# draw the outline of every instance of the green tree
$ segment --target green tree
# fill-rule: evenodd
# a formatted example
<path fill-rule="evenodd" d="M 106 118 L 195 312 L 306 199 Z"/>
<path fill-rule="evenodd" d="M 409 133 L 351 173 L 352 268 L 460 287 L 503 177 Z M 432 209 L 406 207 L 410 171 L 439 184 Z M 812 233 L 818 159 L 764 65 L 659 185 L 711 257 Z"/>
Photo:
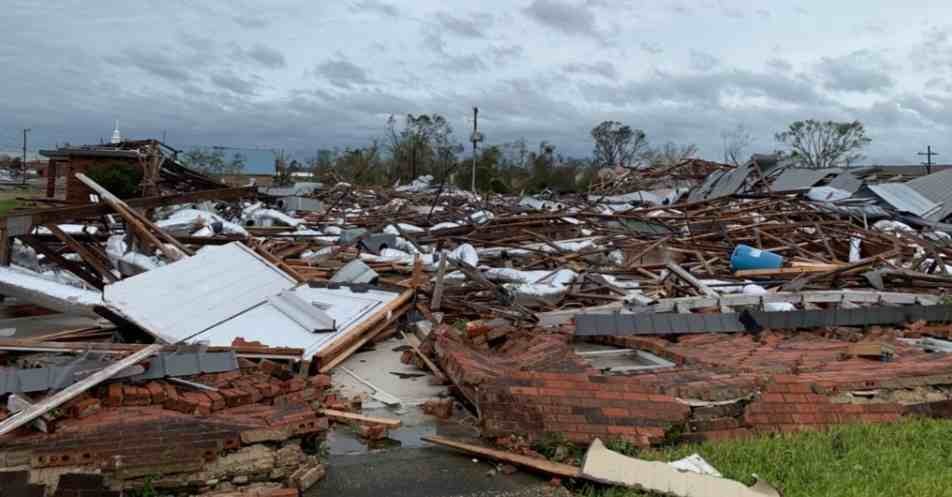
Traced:
<path fill-rule="evenodd" d="M 396 117 L 391 115 L 387 122 L 388 136 L 392 165 L 391 175 L 392 179 L 402 178 L 412 180 L 421 175 L 430 174 L 441 177 L 446 174 L 455 162 L 458 154 L 462 151 L 462 146 L 455 142 L 452 136 L 452 127 L 444 117 L 438 114 L 423 114 L 416 116 L 409 114 L 405 118 L 403 128 L 399 130 Z"/>
<path fill-rule="evenodd" d="M 847 122 L 821 121 L 812 120 L 798 121 L 791 124 L 788 129 L 775 135 L 777 141 L 789 147 L 788 156 L 800 163 L 803 167 L 819 169 L 840 166 L 847 166 L 863 158 L 862 149 L 872 140 L 866 137 L 863 124 L 859 121 Z"/>
<path fill-rule="evenodd" d="M 645 133 L 639 129 L 634 129 L 617 121 L 604 121 L 591 130 L 591 135 L 595 143 L 594 154 L 594 162 L 598 167 L 632 166 L 648 146 Z"/>
<path fill-rule="evenodd" d="M 224 165 L 224 174 L 233 175 L 237 175 L 242 173 L 246 165 L 246 157 L 242 154 L 236 152 L 228 163 Z"/>
<path fill-rule="evenodd" d="M 215 175 L 225 174 L 226 166 L 223 149 L 217 148 L 213 148 L 209 149 L 196 147 L 191 149 L 182 156 L 182 161 L 184 165 L 188 167 L 204 174 Z"/>

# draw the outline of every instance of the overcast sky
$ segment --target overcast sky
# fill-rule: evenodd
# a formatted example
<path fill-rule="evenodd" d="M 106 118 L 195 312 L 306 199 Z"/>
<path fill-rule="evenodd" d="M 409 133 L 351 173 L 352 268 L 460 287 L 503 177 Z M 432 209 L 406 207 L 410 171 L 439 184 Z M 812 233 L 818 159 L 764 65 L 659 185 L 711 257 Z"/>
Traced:
<path fill-rule="evenodd" d="M 644 129 L 652 143 L 696 143 L 706 159 L 722 157 L 721 131 L 742 123 L 752 128 L 758 152 L 775 150 L 774 133 L 796 119 L 862 120 L 873 142 L 866 151 L 870 162 L 917 162 L 916 152 L 929 144 L 952 157 L 948 139 L 952 115 L 952 1 L 895 1 L 567 0 L 399 1 L 373 0 L 299 1 L 111 1 L 4 0 L 0 5 L 0 150 L 19 147 L 21 128 L 32 127 L 31 141 L 36 147 L 95 142 L 110 135 L 116 118 L 125 136 L 160 137 L 165 130 L 170 144 L 278 147 L 296 151 L 362 145 L 383 134 L 387 115 L 436 112 L 449 117 L 461 142 L 470 134 L 472 105 L 480 106 L 480 126 L 490 144 L 526 137 L 532 147 L 546 139 L 567 155 L 588 156 L 591 152 L 590 128 L 608 118 Z"/>

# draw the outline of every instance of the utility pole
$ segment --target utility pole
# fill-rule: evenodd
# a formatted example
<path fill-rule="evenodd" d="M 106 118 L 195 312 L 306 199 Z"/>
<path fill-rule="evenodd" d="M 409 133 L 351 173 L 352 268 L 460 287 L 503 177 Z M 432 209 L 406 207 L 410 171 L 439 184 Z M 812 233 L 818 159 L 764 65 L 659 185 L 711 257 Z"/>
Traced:
<path fill-rule="evenodd" d="M 932 161 L 932 157 L 940 154 L 936 152 L 932 152 L 931 145 L 929 145 L 926 152 L 920 152 L 916 155 L 923 156 L 927 156 L 927 162 L 921 163 L 927 167 L 927 174 L 931 174 L 931 168 L 933 164 Z"/>
<path fill-rule="evenodd" d="M 479 142 L 483 141 L 483 136 L 478 130 L 478 107 L 473 107 L 473 131 L 471 139 L 473 145 L 472 174 L 471 190 L 475 193 L 477 189 L 476 184 L 477 158 L 477 148 Z"/>
<path fill-rule="evenodd" d="M 27 133 L 31 132 L 31 128 L 24 128 L 23 131 L 23 144 L 21 170 L 21 174 L 22 182 L 24 185 L 26 181 L 27 161 Z"/>

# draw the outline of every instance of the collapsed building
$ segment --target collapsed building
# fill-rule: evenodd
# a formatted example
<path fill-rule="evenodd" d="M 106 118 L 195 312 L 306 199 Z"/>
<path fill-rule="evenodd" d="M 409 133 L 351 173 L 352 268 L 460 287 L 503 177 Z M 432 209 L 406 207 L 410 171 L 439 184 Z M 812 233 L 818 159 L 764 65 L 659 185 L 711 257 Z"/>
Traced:
<path fill-rule="evenodd" d="M 0 340 L 0 394 L 8 398 L 0 428 L 0 454 L 21 485 L 52 495 L 87 477 L 114 492 L 151 483 L 170 493 L 231 492 L 237 495 L 298 495 L 324 475 L 316 447 L 332 422 L 353 423 L 367 438 L 379 438 L 400 421 L 359 414 L 361 404 L 336 390 L 342 362 L 385 339 L 403 343 L 399 358 L 447 389 L 463 411 L 475 417 L 483 438 L 510 449 L 513 438 L 536 440 L 555 433 L 581 445 L 600 439 L 622 439 L 639 446 L 819 429 L 840 423 L 893 421 L 908 415 L 947 416 L 952 405 L 952 309 L 945 294 L 952 283 L 948 222 L 952 209 L 947 170 L 911 179 L 881 168 L 798 169 L 773 156 L 757 156 L 739 167 L 693 160 L 669 168 L 602 175 L 587 195 L 481 196 L 442 185 L 429 176 L 402 186 L 363 189 L 327 182 L 276 188 L 230 188 L 181 166 L 160 143 L 149 141 L 60 151 L 49 156 L 66 165 L 68 205 L 11 212 L 0 224 L 0 288 L 10 312 L 46 316 L 45 327 L 17 327 Z M 152 172 L 143 175 L 141 196 L 121 200 L 88 176 L 90 153 L 107 153 Z M 423 406 L 428 413 L 453 415 L 453 400 Z M 389 406 L 402 400 L 376 387 L 375 396 Z"/>

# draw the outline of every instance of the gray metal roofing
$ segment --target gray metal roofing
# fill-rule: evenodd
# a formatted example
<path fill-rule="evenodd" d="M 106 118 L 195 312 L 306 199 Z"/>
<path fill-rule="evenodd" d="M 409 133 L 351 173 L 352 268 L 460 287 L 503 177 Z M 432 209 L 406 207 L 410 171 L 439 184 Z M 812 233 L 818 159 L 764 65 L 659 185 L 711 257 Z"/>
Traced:
<path fill-rule="evenodd" d="M 702 200 L 710 200 L 732 195 L 738 192 L 753 169 L 754 164 L 749 162 L 730 171 L 726 172 L 716 172 L 708 177 L 702 185 L 691 192 L 688 199 L 689 203 Z"/>
<path fill-rule="evenodd" d="M 914 179 L 905 184 L 926 198 L 941 205 L 939 209 L 926 217 L 927 220 L 934 221 L 940 221 L 952 214 L 952 170 L 945 170 Z"/>
<path fill-rule="evenodd" d="M 827 186 L 851 193 L 856 193 L 862 186 L 864 184 L 862 179 L 858 178 L 854 173 L 854 171 L 846 170 L 839 174 L 828 183 Z"/>
<path fill-rule="evenodd" d="M 828 176 L 840 173 L 842 170 L 838 168 L 813 169 L 801 168 L 786 168 L 779 175 L 771 186 L 771 190 L 775 192 L 788 192 L 808 189 L 815 185 Z"/>
<path fill-rule="evenodd" d="M 869 189 L 884 201 L 900 211 L 909 213 L 926 218 L 939 209 L 939 205 L 925 197 L 906 184 L 902 183 L 884 183 L 875 185 L 868 185 Z"/>

